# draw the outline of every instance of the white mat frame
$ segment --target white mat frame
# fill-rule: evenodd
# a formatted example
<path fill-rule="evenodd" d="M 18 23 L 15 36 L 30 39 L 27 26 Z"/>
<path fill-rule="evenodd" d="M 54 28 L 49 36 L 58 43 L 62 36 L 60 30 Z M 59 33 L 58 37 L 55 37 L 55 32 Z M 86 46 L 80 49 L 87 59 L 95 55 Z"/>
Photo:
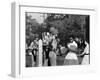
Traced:
<path fill-rule="evenodd" d="M 67 74 L 80 73 L 95 72 L 96 70 L 96 61 L 95 63 L 96 54 L 94 54 L 95 52 L 95 36 L 96 28 L 95 30 L 96 18 L 96 10 L 95 8 L 83 7 L 67 6 L 66 8 L 62 7 L 56 7 L 38 6 L 37 4 L 37 6 L 31 3 L 14 3 L 16 2 L 12 3 L 12 16 L 11 14 L 12 19 L 11 30 L 12 28 L 11 33 L 12 31 L 11 35 L 12 37 L 11 39 L 12 41 L 11 60 L 12 58 L 11 63 L 11 75 L 15 77 L 30 76 L 43 75 L 47 76 L 45 75 L 54 75 L 56 74 L 60 75 Z M 25 11 L 38 12 L 45 12 L 46 9 L 46 12 L 52 12 L 52 9 L 54 13 L 59 13 L 59 11 L 63 11 L 61 13 L 71 14 L 69 13 L 76 14 L 81 14 L 86 15 L 84 14 L 90 15 L 90 55 L 91 53 L 90 58 L 90 65 L 85 65 L 71 66 L 67 66 L 51 67 L 44 67 L 32 68 L 34 67 L 26 69 L 25 64 L 24 66 L 25 61 L 25 57 L 21 57 L 26 55 L 22 54 L 25 50 L 24 51 L 25 47 L 24 45 L 23 47 L 24 44 L 22 40 L 25 39 L 25 35 L 24 35 L 25 29 L 25 21 L 24 21 L 25 19 L 23 15 L 24 13 L 25 15 Z M 23 34 L 24 36 L 23 38 L 22 39 Z M 66 13 L 66 11 L 67 11 L 69 12 Z M 33 9 L 34 7 L 34 11 Z M 65 13 L 64 11 L 65 10 Z"/>

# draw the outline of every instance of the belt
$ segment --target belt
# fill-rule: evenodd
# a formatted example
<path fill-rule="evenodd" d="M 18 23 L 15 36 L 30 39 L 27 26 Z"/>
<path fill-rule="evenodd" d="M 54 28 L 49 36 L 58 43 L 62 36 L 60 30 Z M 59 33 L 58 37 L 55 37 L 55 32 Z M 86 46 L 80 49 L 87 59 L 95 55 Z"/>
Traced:
<path fill-rule="evenodd" d="M 85 53 L 84 55 L 89 55 L 89 53 L 87 54 Z"/>

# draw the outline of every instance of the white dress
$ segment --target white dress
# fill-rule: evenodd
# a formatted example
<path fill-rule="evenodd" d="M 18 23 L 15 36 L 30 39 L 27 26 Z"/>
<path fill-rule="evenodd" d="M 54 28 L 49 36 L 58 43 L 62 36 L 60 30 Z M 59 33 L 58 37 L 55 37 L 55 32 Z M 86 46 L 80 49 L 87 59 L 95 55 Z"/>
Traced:
<path fill-rule="evenodd" d="M 76 54 L 77 53 L 73 52 L 70 51 L 67 55 L 65 59 L 73 59 L 77 60 L 78 59 Z M 77 44 L 74 40 L 73 42 L 68 44 L 68 48 L 71 49 L 71 48 L 75 50 L 77 48 Z"/>
<path fill-rule="evenodd" d="M 78 59 L 76 53 L 72 51 L 69 51 L 65 58 L 64 63 L 64 65 L 78 65 Z M 73 43 L 69 43 L 68 46 L 69 49 L 72 49 L 70 48 L 75 49 L 77 48 L 77 44 L 73 41 Z"/>

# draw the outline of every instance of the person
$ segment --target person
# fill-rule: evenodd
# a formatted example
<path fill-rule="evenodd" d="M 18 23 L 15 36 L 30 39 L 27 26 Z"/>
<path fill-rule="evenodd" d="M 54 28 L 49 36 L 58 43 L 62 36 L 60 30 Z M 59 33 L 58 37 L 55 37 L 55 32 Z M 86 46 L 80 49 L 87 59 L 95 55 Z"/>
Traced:
<path fill-rule="evenodd" d="M 33 51 L 34 58 L 35 64 L 35 66 L 38 66 L 38 61 L 39 63 L 38 59 L 39 49 L 39 38 L 37 36 L 34 40 Z"/>
<path fill-rule="evenodd" d="M 54 38 L 52 41 L 52 45 L 51 43 L 53 50 L 55 50 L 56 52 L 57 46 L 57 40 Z"/>
<path fill-rule="evenodd" d="M 78 65 L 79 63 L 78 64 L 78 59 L 76 54 L 77 44 L 73 39 L 74 38 L 70 38 L 70 43 L 67 44 L 69 45 L 67 45 L 69 50 L 68 54 L 66 56 L 64 61 L 64 65 Z"/>
<path fill-rule="evenodd" d="M 57 52 L 56 54 L 57 46 L 57 41 L 56 43 L 55 39 L 53 39 L 50 45 L 50 49 L 49 56 L 50 66 L 56 66 L 57 64 Z"/>
<path fill-rule="evenodd" d="M 34 67 L 35 61 L 34 63 L 34 58 L 32 54 L 32 51 L 31 50 L 27 50 L 28 55 L 27 53 L 26 56 L 26 67 Z"/>
<path fill-rule="evenodd" d="M 50 50 L 49 45 L 49 33 L 44 32 L 42 36 L 43 38 L 43 66 L 48 66 L 49 54 Z"/>
<path fill-rule="evenodd" d="M 68 49 L 64 46 L 60 45 L 60 55 L 62 55 L 66 54 L 67 50 Z"/>
<path fill-rule="evenodd" d="M 78 37 L 75 37 L 75 42 L 77 43 L 77 47 L 80 48 L 80 45 L 81 43 Z"/>
<path fill-rule="evenodd" d="M 55 36 L 53 36 L 52 40 L 49 45 L 49 65 L 52 66 L 56 66 L 57 64 L 57 59 L 56 61 L 57 57 L 57 41 Z"/>
<path fill-rule="evenodd" d="M 50 51 L 49 55 L 50 61 L 50 65 L 52 66 L 56 66 L 57 64 L 57 57 L 55 51 Z"/>
<path fill-rule="evenodd" d="M 85 46 L 84 50 L 81 55 L 84 55 L 83 59 L 81 64 L 84 65 L 90 64 L 89 63 L 89 43 L 88 45 L 87 41 L 85 41 L 86 48 Z"/>
<path fill-rule="evenodd" d="M 49 52 L 51 51 L 50 44 L 48 45 L 43 47 L 44 51 L 43 53 L 44 59 L 44 66 L 48 66 L 49 64 Z"/>
<path fill-rule="evenodd" d="M 34 41 L 31 42 L 29 48 L 29 49 L 32 53 L 32 55 L 34 59 L 34 64 L 36 67 L 36 59 L 38 51 L 38 38 L 35 38 Z"/>

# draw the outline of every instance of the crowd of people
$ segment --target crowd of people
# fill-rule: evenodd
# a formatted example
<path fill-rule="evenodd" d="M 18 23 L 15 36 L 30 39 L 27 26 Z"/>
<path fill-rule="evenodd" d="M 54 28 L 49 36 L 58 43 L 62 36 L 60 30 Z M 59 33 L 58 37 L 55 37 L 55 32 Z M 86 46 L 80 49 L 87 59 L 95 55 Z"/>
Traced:
<path fill-rule="evenodd" d="M 81 65 L 88 64 L 89 64 L 89 55 L 90 57 L 89 53 L 90 55 L 89 50 L 89 43 L 85 40 L 81 39 L 83 38 L 77 37 L 72 37 L 72 36 L 70 37 L 68 42 L 64 45 L 60 43 L 60 39 L 58 38 L 57 34 L 53 34 L 49 32 L 44 32 L 41 37 L 37 37 L 31 42 L 29 46 L 28 47 L 26 43 L 26 67 L 34 67 L 39 66 L 39 63 L 38 56 L 40 56 L 39 53 L 39 40 L 41 40 L 42 48 L 41 46 L 42 50 L 42 57 L 41 55 L 42 59 L 41 58 L 42 62 L 42 66 L 56 66 L 58 65 L 57 60 L 59 55 L 61 57 L 63 55 L 65 55 L 64 59 L 62 64 L 65 65 L 78 65 L 83 64 Z M 81 62 L 79 58 L 81 57 L 81 59 L 82 57 Z"/>

